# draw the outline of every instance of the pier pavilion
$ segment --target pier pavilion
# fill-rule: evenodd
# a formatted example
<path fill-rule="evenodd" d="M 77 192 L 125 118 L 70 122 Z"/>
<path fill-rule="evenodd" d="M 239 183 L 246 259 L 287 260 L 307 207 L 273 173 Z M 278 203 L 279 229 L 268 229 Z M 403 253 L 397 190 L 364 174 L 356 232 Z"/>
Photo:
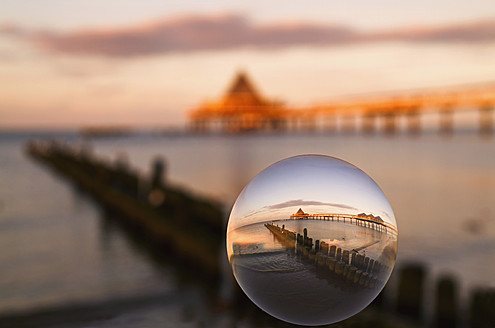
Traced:
<path fill-rule="evenodd" d="M 287 115 L 286 109 L 281 103 L 264 98 L 256 89 L 251 81 L 245 73 L 241 71 L 237 75 L 225 94 L 219 101 L 213 102 L 207 102 L 196 108 L 189 113 L 190 123 L 190 127 L 193 132 L 216 132 L 237 133 L 255 130 L 280 130 L 283 123 Z"/>
<path fill-rule="evenodd" d="M 308 219 L 310 215 L 309 214 L 304 212 L 300 207 L 299 210 L 295 213 L 290 216 L 290 219 Z"/>

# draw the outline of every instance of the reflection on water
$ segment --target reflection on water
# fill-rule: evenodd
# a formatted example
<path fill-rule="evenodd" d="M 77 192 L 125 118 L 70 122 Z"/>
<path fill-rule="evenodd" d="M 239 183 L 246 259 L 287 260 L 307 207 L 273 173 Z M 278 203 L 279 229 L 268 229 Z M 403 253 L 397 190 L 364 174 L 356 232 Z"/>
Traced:
<path fill-rule="evenodd" d="M 263 309 L 278 318 L 294 323 L 309 325 L 319 325 L 342 320 L 365 308 L 382 289 L 391 273 L 395 260 L 397 245 L 397 235 L 347 223 L 310 220 L 284 220 L 275 223 L 258 223 L 238 228 L 230 232 L 229 239 L 233 241 L 230 261 L 235 275 L 241 287 L 252 300 Z"/>

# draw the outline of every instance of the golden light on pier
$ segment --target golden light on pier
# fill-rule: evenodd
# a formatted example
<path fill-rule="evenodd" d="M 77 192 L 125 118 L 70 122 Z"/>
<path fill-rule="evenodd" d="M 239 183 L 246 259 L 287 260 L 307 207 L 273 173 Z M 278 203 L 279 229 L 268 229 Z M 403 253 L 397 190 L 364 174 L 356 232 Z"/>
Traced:
<path fill-rule="evenodd" d="M 360 128 L 365 133 L 373 133 L 376 129 L 376 121 L 381 120 L 385 134 L 394 134 L 398 129 L 398 118 L 406 117 L 408 133 L 415 134 L 421 130 L 420 114 L 431 112 L 439 112 L 439 133 L 452 133 L 454 126 L 453 113 L 461 111 L 479 111 L 479 130 L 481 134 L 491 134 L 493 130 L 493 114 L 495 106 L 495 84 L 442 88 L 410 92 L 397 92 L 389 94 L 348 97 L 304 108 L 293 108 L 286 106 L 280 102 L 268 100 L 261 96 L 245 73 L 240 71 L 226 93 L 219 101 L 205 103 L 189 112 L 190 129 L 194 132 L 216 132 L 235 133 L 251 131 L 304 131 L 311 132 L 319 130 L 332 131 L 336 129 L 336 120 L 340 119 L 345 122 L 342 130 L 355 130 L 356 121 L 360 117 L 361 124 Z"/>

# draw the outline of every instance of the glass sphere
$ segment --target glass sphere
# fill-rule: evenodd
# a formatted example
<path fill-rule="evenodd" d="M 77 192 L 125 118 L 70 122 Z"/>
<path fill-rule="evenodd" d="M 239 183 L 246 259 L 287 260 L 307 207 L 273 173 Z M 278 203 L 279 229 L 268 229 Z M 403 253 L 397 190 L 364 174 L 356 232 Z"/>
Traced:
<path fill-rule="evenodd" d="M 241 288 L 254 303 L 266 312 L 279 319 L 298 325 L 322 325 L 341 321 L 361 311 L 375 298 L 385 285 L 394 266 L 397 252 L 398 232 L 393 211 L 384 193 L 368 175 L 355 166 L 336 158 L 319 155 L 301 155 L 282 160 L 263 170 L 248 183 L 237 198 L 230 215 L 227 231 L 227 254 L 235 277 Z"/>

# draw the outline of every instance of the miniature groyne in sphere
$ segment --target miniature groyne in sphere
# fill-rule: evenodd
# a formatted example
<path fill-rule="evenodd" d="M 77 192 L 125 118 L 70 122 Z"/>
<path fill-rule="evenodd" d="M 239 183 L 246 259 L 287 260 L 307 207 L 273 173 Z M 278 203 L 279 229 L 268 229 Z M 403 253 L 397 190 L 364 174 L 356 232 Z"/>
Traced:
<path fill-rule="evenodd" d="M 339 277 L 348 284 L 369 288 L 382 287 L 386 280 L 387 273 L 391 271 L 391 268 L 375 259 L 360 254 L 354 250 L 349 251 L 316 239 L 313 243 L 313 238 L 308 237 L 306 228 L 305 227 L 302 234 L 287 230 L 284 225 L 280 227 L 274 224 L 266 223 L 265 226 L 275 237 L 278 242 L 288 249 L 293 250 L 305 260 L 310 262 L 319 270 L 323 270 L 334 275 Z"/>

